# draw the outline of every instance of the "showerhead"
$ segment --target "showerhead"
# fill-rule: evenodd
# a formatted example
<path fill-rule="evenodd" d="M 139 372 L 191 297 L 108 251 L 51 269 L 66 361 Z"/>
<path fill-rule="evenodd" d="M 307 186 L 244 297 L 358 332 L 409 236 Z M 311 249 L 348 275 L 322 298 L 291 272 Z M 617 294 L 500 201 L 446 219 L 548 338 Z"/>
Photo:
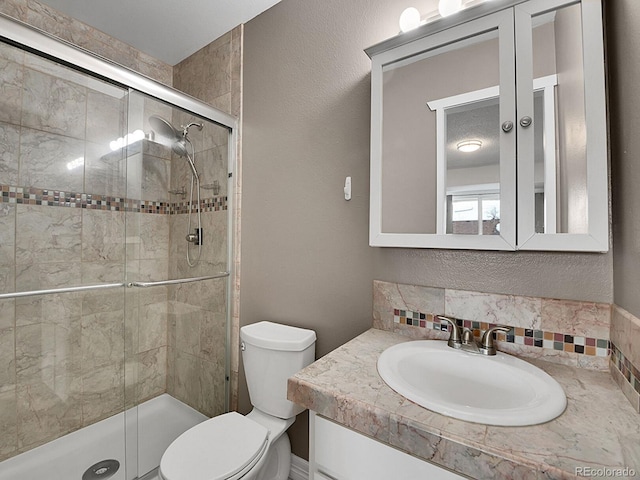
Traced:
<path fill-rule="evenodd" d="M 178 140 L 173 142 L 171 146 L 174 153 L 175 153 L 181 157 L 186 157 L 188 156 L 188 152 L 185 138 L 182 138 Z"/>
<path fill-rule="evenodd" d="M 172 124 L 160 116 L 153 115 L 149 117 L 149 121 L 153 130 L 159 135 L 167 139 L 171 142 L 171 147 L 174 153 L 181 157 L 186 158 L 193 174 L 197 179 L 199 176 L 193 159 L 189 154 L 187 143 L 191 144 L 191 143 L 188 137 L 188 129 L 193 126 L 196 126 L 201 131 L 203 127 L 203 124 L 193 122 L 183 128 L 182 133 L 175 129 Z"/>
<path fill-rule="evenodd" d="M 149 122 L 153 130 L 159 135 L 166 138 L 172 142 L 176 142 L 180 140 L 181 136 L 175 128 L 168 121 L 161 117 L 156 115 L 151 115 L 149 118 Z"/>

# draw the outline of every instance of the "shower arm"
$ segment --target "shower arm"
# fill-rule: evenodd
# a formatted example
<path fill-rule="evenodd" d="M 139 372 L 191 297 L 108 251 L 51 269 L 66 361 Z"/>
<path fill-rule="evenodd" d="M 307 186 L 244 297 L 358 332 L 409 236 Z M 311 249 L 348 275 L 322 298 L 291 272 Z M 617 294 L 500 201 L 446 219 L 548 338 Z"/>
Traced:
<path fill-rule="evenodd" d="M 204 125 L 202 124 L 204 123 L 192 122 L 187 125 L 188 126 L 183 126 L 183 137 L 186 138 L 189 128 L 191 128 L 193 126 L 197 127 L 199 131 L 202 131 Z"/>

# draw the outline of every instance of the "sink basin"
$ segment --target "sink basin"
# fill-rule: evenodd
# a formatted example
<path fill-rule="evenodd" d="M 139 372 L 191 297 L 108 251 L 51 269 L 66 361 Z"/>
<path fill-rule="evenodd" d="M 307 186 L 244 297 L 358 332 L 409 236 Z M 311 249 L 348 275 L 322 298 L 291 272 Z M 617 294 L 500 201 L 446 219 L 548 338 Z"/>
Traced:
<path fill-rule="evenodd" d="M 459 419 L 482 424 L 505 426 L 522 426 L 543 423 L 559 416 L 566 408 L 566 396 L 561 386 L 544 371 L 518 358 L 498 352 L 494 357 L 470 353 L 448 347 L 446 341 L 424 340 L 397 344 L 385 350 L 378 359 L 378 371 L 383 380 L 394 390 L 408 399 L 430 410 Z"/>

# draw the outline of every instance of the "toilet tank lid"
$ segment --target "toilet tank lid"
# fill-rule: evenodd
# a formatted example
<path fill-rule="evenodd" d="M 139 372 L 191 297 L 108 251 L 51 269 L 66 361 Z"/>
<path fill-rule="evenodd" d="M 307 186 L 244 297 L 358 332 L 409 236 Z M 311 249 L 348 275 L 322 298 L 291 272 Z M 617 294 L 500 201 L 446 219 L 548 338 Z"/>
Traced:
<path fill-rule="evenodd" d="M 240 331 L 240 336 L 241 340 L 251 345 L 267 349 L 286 351 L 303 351 L 314 343 L 316 339 L 315 331 L 301 328 L 284 325 L 266 321 L 262 321 L 257 323 L 242 327 Z"/>

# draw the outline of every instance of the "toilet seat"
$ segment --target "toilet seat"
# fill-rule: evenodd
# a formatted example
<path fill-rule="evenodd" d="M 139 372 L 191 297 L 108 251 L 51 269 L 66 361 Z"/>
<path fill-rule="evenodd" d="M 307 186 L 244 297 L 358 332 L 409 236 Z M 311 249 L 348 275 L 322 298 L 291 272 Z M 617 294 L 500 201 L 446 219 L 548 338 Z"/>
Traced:
<path fill-rule="evenodd" d="M 164 480 L 232 480 L 239 479 L 257 463 L 267 450 L 269 433 L 268 429 L 256 422 L 236 412 L 231 412 L 205 421 L 185 432 L 168 447 L 161 459 L 159 473 Z"/>

